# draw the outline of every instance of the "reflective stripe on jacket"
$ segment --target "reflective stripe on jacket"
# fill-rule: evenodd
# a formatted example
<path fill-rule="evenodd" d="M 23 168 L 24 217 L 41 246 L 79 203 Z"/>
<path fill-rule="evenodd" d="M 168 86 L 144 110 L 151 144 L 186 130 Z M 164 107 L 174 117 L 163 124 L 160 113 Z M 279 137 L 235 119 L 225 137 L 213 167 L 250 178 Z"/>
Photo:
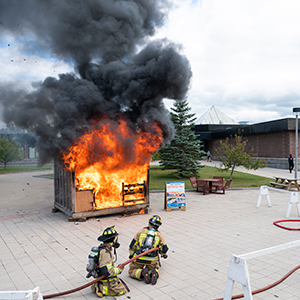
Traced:
<path fill-rule="evenodd" d="M 134 238 L 131 244 L 130 243 L 129 253 L 134 257 L 141 253 L 141 248 L 143 245 L 148 233 L 149 228 L 145 227 L 138 232 L 137 233 Z M 162 246 L 166 245 L 165 240 L 163 236 L 159 231 L 155 231 L 154 239 L 153 248 L 159 247 L 159 253 L 164 254 L 162 250 Z M 146 255 L 141 257 L 137 259 L 137 262 L 145 263 L 149 263 L 152 261 L 157 261 L 158 259 L 158 251 L 156 251 L 152 254 Z"/>
<path fill-rule="evenodd" d="M 106 248 L 101 249 L 99 255 L 99 267 L 101 270 L 102 271 L 103 270 L 102 274 L 109 278 L 117 276 L 120 273 L 120 269 L 114 266 L 114 257 L 111 251 L 112 251 L 112 247 L 108 247 L 111 245 L 104 244 L 106 245 Z"/>

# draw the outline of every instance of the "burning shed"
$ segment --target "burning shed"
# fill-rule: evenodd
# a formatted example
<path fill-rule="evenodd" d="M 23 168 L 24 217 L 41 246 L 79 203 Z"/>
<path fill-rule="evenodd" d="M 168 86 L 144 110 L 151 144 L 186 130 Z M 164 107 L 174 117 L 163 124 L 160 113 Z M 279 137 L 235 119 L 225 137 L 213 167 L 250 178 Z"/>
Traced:
<path fill-rule="evenodd" d="M 111 186 L 106 186 L 100 182 L 98 185 L 101 186 L 100 190 L 83 188 L 78 185 L 78 179 L 75 172 L 68 171 L 61 162 L 56 161 L 54 166 L 55 190 L 55 199 L 54 206 L 56 210 L 59 210 L 65 213 L 72 218 L 82 218 L 114 214 L 120 213 L 124 215 L 128 215 L 138 213 L 147 213 L 149 205 L 149 170 L 146 174 L 146 180 L 141 183 L 137 183 L 125 184 L 124 182 L 120 182 Z"/>
<path fill-rule="evenodd" d="M 54 175 L 55 179 L 55 207 L 74 218 L 117 213 L 129 214 L 147 212 L 149 204 L 149 163 L 152 155 L 160 146 L 162 142 L 162 132 L 157 124 L 152 124 L 152 132 L 146 132 L 141 128 L 137 130 L 128 126 L 124 120 L 116 121 L 105 119 L 99 121 L 90 128 L 90 132 L 86 133 L 66 152 L 61 155 L 61 159 L 55 161 Z M 118 132 L 113 131 L 118 126 Z M 130 149 L 128 144 L 129 139 Z"/>

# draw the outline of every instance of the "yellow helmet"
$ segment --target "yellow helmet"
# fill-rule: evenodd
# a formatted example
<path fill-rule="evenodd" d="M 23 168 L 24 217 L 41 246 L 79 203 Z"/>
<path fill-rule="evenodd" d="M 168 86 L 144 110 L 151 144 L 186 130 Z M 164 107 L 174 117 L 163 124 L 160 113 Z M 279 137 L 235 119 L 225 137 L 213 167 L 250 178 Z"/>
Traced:
<path fill-rule="evenodd" d="M 162 225 L 162 223 L 161 218 L 157 215 L 152 216 L 149 220 L 149 224 L 154 225 L 152 226 L 160 227 L 158 226 Z"/>
<path fill-rule="evenodd" d="M 102 233 L 101 236 L 98 237 L 98 241 L 107 242 L 113 242 L 116 236 L 118 236 L 118 234 L 116 230 L 115 231 L 114 226 L 106 228 Z"/>

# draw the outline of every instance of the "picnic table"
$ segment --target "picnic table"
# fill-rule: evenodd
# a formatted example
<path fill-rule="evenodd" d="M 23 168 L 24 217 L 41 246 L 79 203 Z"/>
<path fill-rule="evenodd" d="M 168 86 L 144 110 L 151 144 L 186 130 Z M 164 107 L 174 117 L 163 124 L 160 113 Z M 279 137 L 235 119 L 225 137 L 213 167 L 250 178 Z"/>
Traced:
<path fill-rule="evenodd" d="M 213 183 L 222 183 L 221 179 L 206 178 L 204 179 L 197 179 L 197 191 L 198 191 L 202 190 L 204 195 L 206 194 L 206 190 L 209 192 L 207 193 L 212 193 L 216 191 L 213 191 Z M 205 190 L 205 186 L 207 186 L 207 190 L 206 188 Z M 208 187 L 207 185 L 208 182 Z"/>
<path fill-rule="evenodd" d="M 296 178 L 289 178 L 278 176 L 274 176 L 275 180 L 275 182 L 271 182 L 269 183 L 273 186 L 271 187 L 282 188 L 289 190 L 292 188 L 297 188 L 298 191 L 300 191 L 300 188 L 298 183 L 298 179 Z"/>

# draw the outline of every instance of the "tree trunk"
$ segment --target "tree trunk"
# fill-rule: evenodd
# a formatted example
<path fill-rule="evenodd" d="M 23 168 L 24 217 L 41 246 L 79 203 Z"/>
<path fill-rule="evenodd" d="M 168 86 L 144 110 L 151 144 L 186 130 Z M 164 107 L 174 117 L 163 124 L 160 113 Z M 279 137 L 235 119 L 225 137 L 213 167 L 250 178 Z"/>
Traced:
<path fill-rule="evenodd" d="M 235 164 L 234 164 L 231 171 L 230 178 L 231 179 L 232 179 L 233 171 L 234 173 Z"/>

